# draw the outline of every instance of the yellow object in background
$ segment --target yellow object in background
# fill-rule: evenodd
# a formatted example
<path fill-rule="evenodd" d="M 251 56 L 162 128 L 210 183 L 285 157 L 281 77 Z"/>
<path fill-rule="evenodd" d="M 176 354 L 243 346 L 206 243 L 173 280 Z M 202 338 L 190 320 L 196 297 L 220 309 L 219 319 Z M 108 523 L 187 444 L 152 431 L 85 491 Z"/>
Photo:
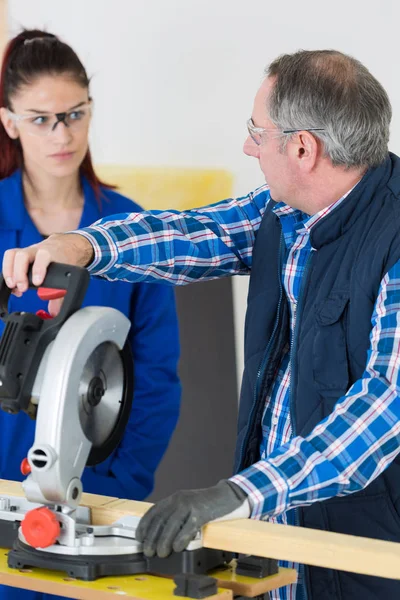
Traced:
<path fill-rule="evenodd" d="M 96 165 L 96 172 L 102 181 L 119 186 L 117 191 L 129 197 L 146 209 L 169 209 L 184 210 L 210 204 L 232 196 L 233 176 L 227 171 L 216 169 L 198 169 L 171 167 L 141 167 L 125 165 Z"/>

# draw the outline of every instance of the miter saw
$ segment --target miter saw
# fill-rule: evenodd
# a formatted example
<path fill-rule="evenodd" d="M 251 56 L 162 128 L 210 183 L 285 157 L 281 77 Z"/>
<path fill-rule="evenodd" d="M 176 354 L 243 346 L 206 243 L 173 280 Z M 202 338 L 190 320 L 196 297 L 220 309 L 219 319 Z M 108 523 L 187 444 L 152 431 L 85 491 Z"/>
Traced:
<path fill-rule="evenodd" d="M 21 469 L 26 478 L 23 483 L 26 498 L 0 496 L 0 547 L 10 547 L 7 564 L 14 569 L 35 566 L 66 571 L 69 576 L 90 580 L 100 576 L 154 572 L 168 574 L 183 572 L 203 573 L 231 559 L 233 555 L 222 551 L 203 549 L 200 536 L 193 541 L 185 552 L 162 559 L 145 557 L 134 535 L 140 517 L 127 516 L 108 526 L 92 526 L 90 510 L 79 505 L 82 493 L 81 477 L 85 466 L 92 466 L 106 459 L 119 444 L 129 417 L 133 395 L 133 363 L 127 339 L 131 323 L 120 311 L 105 307 L 81 307 L 89 281 L 89 274 L 84 268 L 52 263 L 38 294 L 44 300 L 64 296 L 61 312 L 53 319 L 41 311 L 36 314 L 20 312 L 8 313 L 10 290 L 0 277 L 0 316 L 6 325 L 0 341 L 0 406 L 9 413 L 23 411 L 36 420 L 34 443 L 26 457 L 22 457 Z"/>

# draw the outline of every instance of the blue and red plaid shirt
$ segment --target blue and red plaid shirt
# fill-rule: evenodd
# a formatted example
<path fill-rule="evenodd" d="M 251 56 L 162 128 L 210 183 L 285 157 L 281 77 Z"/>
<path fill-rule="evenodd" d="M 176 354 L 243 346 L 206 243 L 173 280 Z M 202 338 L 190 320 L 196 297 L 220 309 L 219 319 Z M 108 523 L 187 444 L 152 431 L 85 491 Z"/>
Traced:
<path fill-rule="evenodd" d="M 363 376 L 338 400 L 332 413 L 322 421 L 305 438 L 292 435 L 289 408 L 290 372 L 289 346 L 284 356 L 270 397 L 266 398 L 262 423 L 263 433 L 259 461 L 231 479 L 249 494 L 252 511 L 251 518 L 293 523 L 293 509 L 336 496 L 350 494 L 364 488 L 388 466 L 400 451 L 400 400 L 399 396 L 400 338 L 400 261 L 383 277 L 371 320 L 370 346 Z M 159 281 L 176 285 L 225 276 L 250 273 L 255 236 L 270 198 L 269 187 L 264 186 L 244 197 L 226 200 L 207 207 L 184 212 L 172 211 L 155 211 L 118 215 L 100 220 L 93 226 L 80 231 L 94 246 L 95 258 L 89 268 L 92 273 L 111 279 L 154 282 Z M 289 252 L 282 273 L 282 281 L 290 304 L 292 332 L 295 322 L 297 302 L 304 266 L 312 249 L 309 234 L 312 227 L 345 200 L 346 196 L 311 217 L 282 203 L 273 208 L 279 218 Z M 301 583 L 273 592 L 273 600 L 294 600 L 300 592 Z"/>

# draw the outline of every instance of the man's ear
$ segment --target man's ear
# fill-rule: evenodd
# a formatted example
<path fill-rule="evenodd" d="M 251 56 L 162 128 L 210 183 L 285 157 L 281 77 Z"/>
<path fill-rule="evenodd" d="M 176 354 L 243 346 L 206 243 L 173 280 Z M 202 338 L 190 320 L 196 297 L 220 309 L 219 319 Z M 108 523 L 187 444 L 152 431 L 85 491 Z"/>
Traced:
<path fill-rule="evenodd" d="M 300 161 L 300 167 L 310 171 L 314 166 L 318 156 L 319 148 L 317 139 L 308 131 L 300 131 L 291 141 L 291 150 L 294 155 L 294 158 Z"/>
<path fill-rule="evenodd" d="M 13 120 L 9 115 L 8 110 L 4 107 L 0 107 L 0 119 L 8 135 L 12 139 L 17 139 L 19 136 L 18 128 Z"/>

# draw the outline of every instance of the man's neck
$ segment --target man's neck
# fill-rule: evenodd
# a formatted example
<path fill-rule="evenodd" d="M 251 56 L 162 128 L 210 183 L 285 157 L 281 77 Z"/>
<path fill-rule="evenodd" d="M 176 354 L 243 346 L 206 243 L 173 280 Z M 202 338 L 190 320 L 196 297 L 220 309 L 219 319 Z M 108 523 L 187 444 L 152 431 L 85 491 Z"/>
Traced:
<path fill-rule="evenodd" d="M 354 188 L 364 175 L 367 169 L 340 169 L 336 167 L 315 175 L 308 185 L 300 185 L 298 197 L 293 200 L 293 205 L 290 201 L 286 203 L 296 208 L 309 215 L 314 215 L 337 201 Z"/>

